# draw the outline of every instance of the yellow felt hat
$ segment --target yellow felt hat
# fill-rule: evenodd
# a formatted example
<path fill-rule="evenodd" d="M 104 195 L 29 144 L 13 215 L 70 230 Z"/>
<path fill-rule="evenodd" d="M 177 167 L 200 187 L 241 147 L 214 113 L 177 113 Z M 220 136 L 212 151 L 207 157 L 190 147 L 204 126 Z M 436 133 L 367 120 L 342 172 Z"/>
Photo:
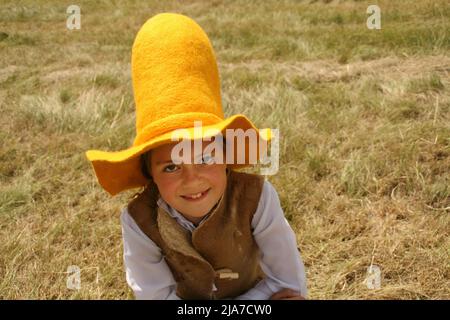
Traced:
<path fill-rule="evenodd" d="M 172 142 L 172 132 L 177 129 L 187 129 L 190 139 L 201 139 L 209 135 L 212 129 L 223 133 L 227 129 L 252 129 L 257 131 L 260 138 L 267 142 L 271 139 L 269 129 L 259 130 L 243 115 L 238 114 L 225 119 L 222 109 L 218 69 L 213 48 L 206 34 L 196 22 L 184 15 L 172 13 L 161 13 L 150 18 L 141 28 L 137 34 L 132 49 L 132 78 L 136 111 L 136 136 L 132 146 L 125 150 L 113 152 L 94 150 L 87 151 L 86 155 L 93 167 L 100 185 L 110 194 L 114 195 L 124 190 L 144 186 L 149 182 L 141 172 L 140 155 L 158 146 Z M 194 121 L 201 121 L 201 130 L 194 130 Z M 229 165 L 235 169 L 249 165 L 249 163 Z M 249 150 L 247 145 L 244 150 Z"/>

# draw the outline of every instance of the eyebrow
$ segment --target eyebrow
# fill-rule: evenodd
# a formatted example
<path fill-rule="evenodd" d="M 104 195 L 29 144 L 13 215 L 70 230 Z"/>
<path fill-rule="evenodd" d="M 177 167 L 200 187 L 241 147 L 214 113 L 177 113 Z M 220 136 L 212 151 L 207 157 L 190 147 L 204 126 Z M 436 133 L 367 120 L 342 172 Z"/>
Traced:
<path fill-rule="evenodd" d="M 159 165 L 169 163 L 173 163 L 173 161 L 169 159 L 170 160 L 166 160 L 158 161 L 157 160 L 156 165 Z M 203 156 L 203 154 L 199 154 L 201 155 L 197 155 L 196 159 L 204 157 Z M 211 153 L 208 153 L 208 155 L 211 155 Z"/>
<path fill-rule="evenodd" d="M 171 160 L 167 160 L 163 161 L 159 161 L 155 164 L 157 165 L 169 163 L 173 163 L 173 161 Z"/>

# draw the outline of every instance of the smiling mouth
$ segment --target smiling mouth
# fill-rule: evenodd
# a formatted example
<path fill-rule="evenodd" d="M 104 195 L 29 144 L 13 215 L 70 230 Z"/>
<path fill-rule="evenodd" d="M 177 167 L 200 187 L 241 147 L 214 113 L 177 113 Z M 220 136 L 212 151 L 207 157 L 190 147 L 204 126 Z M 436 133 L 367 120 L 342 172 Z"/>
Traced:
<path fill-rule="evenodd" d="M 208 189 L 202 192 L 196 194 L 186 195 L 182 195 L 181 197 L 187 200 L 193 201 L 194 200 L 199 200 L 204 198 L 211 188 Z"/>

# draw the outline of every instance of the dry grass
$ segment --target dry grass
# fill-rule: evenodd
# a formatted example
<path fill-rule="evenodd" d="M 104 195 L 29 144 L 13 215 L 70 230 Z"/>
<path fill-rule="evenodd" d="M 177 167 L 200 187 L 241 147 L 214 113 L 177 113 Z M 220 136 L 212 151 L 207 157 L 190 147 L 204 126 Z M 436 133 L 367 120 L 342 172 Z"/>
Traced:
<path fill-rule="evenodd" d="M 131 44 L 138 29 L 147 18 L 159 12 L 172 11 L 187 14 L 197 20 L 210 36 L 218 56 L 226 114 L 245 113 L 260 127 L 281 128 L 281 171 L 269 179 L 278 190 L 286 215 L 295 229 L 307 270 L 310 299 L 450 299 L 449 251 L 450 173 L 450 7 L 447 1 L 286 1 L 174 1 L 145 3 L 137 1 L 78 1 L 82 14 L 82 28 L 78 32 L 65 29 L 66 4 L 55 1 L 2 1 L 0 12 L 0 298 L 11 299 L 76 299 L 120 299 L 133 298 L 124 278 L 119 211 L 133 192 L 111 198 L 98 186 L 83 152 L 89 149 L 117 150 L 128 147 L 134 136 L 133 98 L 129 71 Z M 382 30 L 368 30 L 365 23 L 367 6 L 378 2 L 382 11 Z M 67 290 L 65 272 L 71 264 L 82 268 L 81 290 Z M 380 266 L 382 278 L 381 289 L 369 290 L 364 283 L 370 264 Z M 97 283 L 96 267 L 101 275 Z"/>

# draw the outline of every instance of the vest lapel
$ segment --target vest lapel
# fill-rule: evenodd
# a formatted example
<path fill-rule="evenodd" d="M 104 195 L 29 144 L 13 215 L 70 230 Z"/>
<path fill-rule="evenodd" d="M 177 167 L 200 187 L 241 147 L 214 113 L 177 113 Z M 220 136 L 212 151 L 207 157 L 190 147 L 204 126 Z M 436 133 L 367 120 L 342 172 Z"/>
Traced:
<path fill-rule="evenodd" d="M 192 244 L 190 232 L 182 227 L 182 226 L 163 209 L 158 207 L 157 221 L 159 230 L 162 238 L 170 250 L 177 252 L 183 255 L 189 256 L 199 261 L 200 263 L 210 265 L 195 249 Z"/>
<path fill-rule="evenodd" d="M 192 245 L 190 232 L 184 228 L 162 208 L 157 208 L 157 224 L 161 237 L 167 249 L 163 251 L 168 264 L 171 269 L 178 284 L 177 289 L 177 294 L 181 297 L 192 299 L 212 299 L 214 295 L 213 290 L 215 275 L 215 271 L 212 266 L 208 263 Z"/>

